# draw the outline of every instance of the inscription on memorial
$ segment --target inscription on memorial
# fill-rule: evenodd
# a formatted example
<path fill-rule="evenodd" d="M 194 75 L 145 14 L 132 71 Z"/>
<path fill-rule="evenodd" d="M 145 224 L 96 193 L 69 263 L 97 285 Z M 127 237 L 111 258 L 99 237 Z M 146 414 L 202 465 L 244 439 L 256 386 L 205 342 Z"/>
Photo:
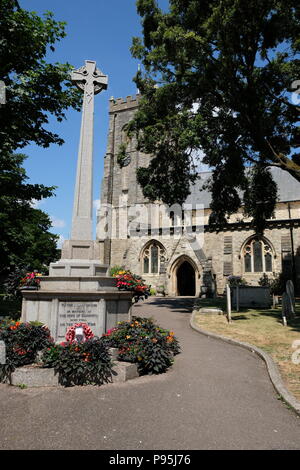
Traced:
<path fill-rule="evenodd" d="M 78 322 L 82 322 L 87 324 L 92 330 L 95 335 L 100 335 L 99 327 L 100 327 L 99 323 L 98 302 L 93 302 L 73 301 L 71 302 L 59 302 L 58 317 L 58 339 L 64 339 L 68 327 L 73 325 Z"/>

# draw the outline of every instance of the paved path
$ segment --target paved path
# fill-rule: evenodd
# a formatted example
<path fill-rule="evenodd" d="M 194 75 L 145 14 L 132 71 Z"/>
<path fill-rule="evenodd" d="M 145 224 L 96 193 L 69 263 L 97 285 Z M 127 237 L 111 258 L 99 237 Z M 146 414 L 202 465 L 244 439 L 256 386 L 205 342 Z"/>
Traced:
<path fill-rule="evenodd" d="M 175 364 L 171 371 L 160 376 L 138 378 L 124 384 L 112 384 L 100 387 L 88 387 L 29 389 L 22 390 L 0 384 L 0 449 L 175 449 L 300 449 L 300 419 L 278 399 L 268 377 L 264 363 L 256 355 L 238 347 L 205 337 L 189 328 L 189 320 L 192 302 L 187 299 L 174 299 L 154 298 L 135 306 L 135 314 L 142 316 L 153 316 L 161 326 L 174 330 L 182 345 L 182 354 L 176 357 Z"/>

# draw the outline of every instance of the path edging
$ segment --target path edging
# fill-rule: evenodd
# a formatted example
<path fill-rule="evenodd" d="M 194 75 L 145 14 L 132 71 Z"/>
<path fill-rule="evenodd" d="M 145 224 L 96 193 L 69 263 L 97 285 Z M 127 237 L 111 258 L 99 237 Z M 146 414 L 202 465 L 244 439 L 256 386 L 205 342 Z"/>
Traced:
<path fill-rule="evenodd" d="M 197 310 L 193 310 L 192 315 L 190 319 L 190 324 L 191 328 L 200 333 L 206 336 L 210 337 L 227 342 L 227 343 L 239 346 L 251 351 L 257 354 L 266 364 L 267 370 L 272 383 L 275 389 L 281 398 L 300 416 L 300 403 L 286 388 L 284 384 L 276 364 L 269 354 L 268 354 L 258 347 L 248 343 L 236 340 L 220 335 L 200 329 L 195 323 L 195 317 L 198 312 Z"/>

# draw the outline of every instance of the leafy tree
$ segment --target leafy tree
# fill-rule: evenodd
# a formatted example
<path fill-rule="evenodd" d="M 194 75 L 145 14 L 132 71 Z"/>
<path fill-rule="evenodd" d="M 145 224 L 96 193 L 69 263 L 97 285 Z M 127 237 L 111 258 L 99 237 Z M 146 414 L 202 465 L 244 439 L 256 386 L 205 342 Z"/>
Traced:
<path fill-rule="evenodd" d="M 44 197 L 52 196 L 54 188 L 36 184 L 34 185 L 26 183 L 27 176 L 22 166 L 25 156 L 21 154 L 13 154 L 6 160 L 0 158 L 0 219 L 1 233 L 0 256 L 0 275 L 4 275 L 10 270 L 14 270 L 17 265 L 32 270 L 36 269 L 41 270 L 43 265 L 47 265 L 58 258 L 58 251 L 56 245 L 58 236 L 49 232 L 51 225 L 51 221 L 48 215 L 39 209 L 35 209 L 32 205 L 32 199 L 38 200 Z"/>
<path fill-rule="evenodd" d="M 19 266 L 24 266 L 30 269 L 38 269 L 58 257 L 58 251 L 56 247 L 57 236 L 50 233 L 51 222 L 48 215 L 32 206 L 32 201 L 53 196 L 54 187 L 46 187 L 40 184 L 28 184 L 25 171 L 22 165 L 26 156 L 15 152 L 32 142 L 46 148 L 51 144 L 62 144 L 63 140 L 55 133 L 46 128 L 51 114 L 60 122 L 65 118 L 65 111 L 70 107 L 79 110 L 81 101 L 80 93 L 72 84 L 69 78 L 70 64 L 48 63 L 45 59 L 47 53 L 54 50 L 54 44 L 65 36 L 65 23 L 54 21 L 52 12 L 47 12 L 42 19 L 35 13 L 22 9 L 19 2 L 12 0 L 0 0 L 0 81 L 5 84 L 6 103 L 0 106 L 0 219 L 1 233 L 0 256 L 0 273 L 2 277 Z"/>
<path fill-rule="evenodd" d="M 142 18 L 143 38 L 133 38 L 132 55 L 140 59 L 144 66 L 144 72 L 139 72 L 134 79 L 143 96 L 138 111 L 128 127 L 129 136 L 137 135 L 139 149 L 153 155 L 147 168 L 139 168 L 137 175 L 145 196 L 152 200 L 161 199 L 166 203 L 183 202 L 189 193 L 190 182 L 195 181 L 197 169 L 196 153 L 200 150 L 204 152 L 203 162 L 212 168 L 213 173 L 209 187 L 213 197 L 211 222 L 225 224 L 229 215 L 235 212 L 244 203 L 248 214 L 254 217 L 254 223 L 258 232 L 263 230 L 266 218 L 270 217 L 275 207 L 277 190 L 268 167 L 275 166 L 287 171 L 300 182 L 300 157 L 296 148 L 300 146 L 299 109 L 291 100 L 291 91 L 295 90 L 295 82 L 300 76 L 300 5 L 293 0 L 169 0 L 169 12 L 162 12 L 156 0 L 137 0 L 137 11 Z M 120 150 L 119 159 L 121 165 L 125 153 Z M 254 168 L 249 179 L 249 166 Z M 260 203 L 256 209 L 256 199 Z"/>
<path fill-rule="evenodd" d="M 45 57 L 49 49 L 54 51 L 54 44 L 65 36 L 65 22 L 55 22 L 52 12 L 47 12 L 42 19 L 35 13 L 24 10 L 13 0 L 0 0 L 0 79 L 5 83 L 6 91 L 6 104 L 0 107 L 0 153 L 14 151 L 25 146 L 31 141 L 45 148 L 53 143 L 62 144 L 63 140 L 56 134 L 45 127 L 48 123 L 49 115 L 54 115 L 60 121 L 65 118 L 65 109 L 72 107 L 79 110 L 80 104 L 80 92 L 74 87 L 69 79 L 70 64 L 50 63 L 46 62 Z"/>

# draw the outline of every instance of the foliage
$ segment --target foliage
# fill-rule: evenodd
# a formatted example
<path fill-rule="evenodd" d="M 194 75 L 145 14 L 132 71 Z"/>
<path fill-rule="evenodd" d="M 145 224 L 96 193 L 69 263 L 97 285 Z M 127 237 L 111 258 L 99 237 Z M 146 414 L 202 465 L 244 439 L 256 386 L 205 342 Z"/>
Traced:
<path fill-rule="evenodd" d="M 79 343 L 63 343 L 59 345 L 54 345 L 44 350 L 41 360 L 45 367 L 55 368 L 55 372 L 59 374 L 59 383 L 67 387 L 77 385 L 84 385 L 88 384 L 97 385 L 101 385 L 110 381 L 112 376 L 112 365 L 111 358 L 106 345 L 101 339 L 92 338 L 85 342 Z"/>
<path fill-rule="evenodd" d="M 0 367 L 0 380 L 5 381 L 9 379 L 12 372 L 18 367 L 30 364 L 37 360 L 37 352 L 42 351 L 39 361 L 45 368 L 53 368 L 58 375 L 60 384 L 66 386 L 83 385 L 87 384 L 100 385 L 111 381 L 113 364 L 108 348 L 115 347 L 119 349 L 119 359 L 123 361 L 137 363 L 139 374 L 157 374 L 165 372 L 173 363 L 173 356 L 180 353 L 180 346 L 173 332 L 161 328 L 155 324 L 152 319 L 133 317 L 131 322 L 120 322 L 117 327 L 107 332 L 102 338 L 92 337 L 83 342 L 67 341 L 60 344 L 55 344 L 47 327 L 37 322 L 25 323 L 13 322 L 9 319 L 3 319 L 0 323 L 0 340 L 4 340 L 6 347 L 6 364 Z"/>
<path fill-rule="evenodd" d="M 56 245 L 58 236 L 49 232 L 51 225 L 51 221 L 48 215 L 42 211 L 33 207 L 32 201 L 52 196 L 54 188 L 47 188 L 42 185 L 26 184 L 27 177 L 25 171 L 22 166 L 25 156 L 18 154 L 11 154 L 7 156 L 2 153 L 0 147 L 0 222 L 2 229 L 0 251 L 0 275 L 6 275 L 19 269 L 32 270 L 36 269 L 41 270 L 52 261 L 54 261 L 59 258 L 59 252 Z"/>
<path fill-rule="evenodd" d="M 123 266 L 116 265 L 110 268 L 110 276 L 115 277 L 117 277 L 115 276 L 121 273 L 125 273 L 125 267 Z"/>
<path fill-rule="evenodd" d="M 10 374 L 15 370 L 15 368 L 33 363 L 36 359 L 37 353 L 47 347 L 50 347 L 53 343 L 53 339 L 51 338 L 49 329 L 43 325 L 31 323 L 26 323 L 14 322 L 6 319 L 0 323 L 0 340 L 5 341 L 6 351 L 6 365 L 0 365 L 0 380 L 5 381 L 10 378 Z"/>
<path fill-rule="evenodd" d="M 23 277 L 20 282 L 20 286 L 21 288 L 29 286 L 34 287 L 39 287 L 40 285 L 40 278 L 42 275 L 43 274 L 36 272 L 38 271 L 36 271 L 27 273 L 25 274 L 27 275 Z"/>
<path fill-rule="evenodd" d="M 144 299 L 151 295 L 150 290 L 151 286 L 146 285 L 144 281 L 141 276 L 136 275 L 132 273 L 128 270 L 123 270 L 119 271 L 116 271 L 114 275 L 117 281 L 116 285 L 119 290 L 133 291 L 133 298 L 136 303 L 141 299 Z"/>
<path fill-rule="evenodd" d="M 269 287 L 270 285 L 270 280 L 267 274 L 265 273 L 263 273 L 263 274 L 260 279 L 259 278 L 258 284 L 263 287 Z"/>
<path fill-rule="evenodd" d="M 161 11 L 156 0 L 137 0 L 137 10 L 142 19 L 143 38 L 133 38 L 132 55 L 143 63 L 144 71 L 138 73 L 135 79 L 142 96 L 138 111 L 128 126 L 128 135 L 137 137 L 139 150 L 152 156 L 148 168 L 139 168 L 137 175 L 145 196 L 151 200 L 159 199 L 168 204 L 183 203 L 190 191 L 190 184 L 195 181 L 199 159 L 212 168 L 213 174 L 208 186 L 212 196 L 212 215 L 210 223 L 218 226 L 226 224 L 230 215 L 244 204 L 248 215 L 254 218 L 254 226 L 258 232 L 262 232 L 266 219 L 272 214 L 276 201 L 276 187 L 267 168 L 272 165 L 287 171 L 300 182 L 300 160 L 297 150 L 300 140 L 298 103 L 292 102 L 290 93 L 296 89 L 293 83 L 300 75 L 300 6 L 293 0 L 247 0 L 208 0 L 199 4 L 198 0 L 169 0 L 169 12 Z M 248 170 L 249 164 L 253 166 L 254 174 L 249 177 Z"/>
<path fill-rule="evenodd" d="M 111 347 L 119 348 L 119 358 L 121 361 L 132 362 L 137 364 L 140 375 L 147 374 L 157 374 L 165 372 L 173 363 L 173 355 L 179 354 L 180 348 L 178 341 L 172 332 L 161 328 L 154 323 L 152 319 L 133 317 L 131 322 L 123 322 L 119 323 L 118 327 L 109 331 L 102 337 L 103 341 Z"/>
<path fill-rule="evenodd" d="M 70 107 L 80 110 L 80 93 L 72 84 L 69 78 L 71 68 L 70 64 L 48 63 L 44 60 L 49 51 L 55 51 L 55 43 L 65 37 L 65 23 L 55 21 L 51 12 L 47 12 L 41 18 L 34 12 L 30 12 L 18 7 L 14 0 L 0 0 L 0 29 L 1 33 L 0 50 L 0 79 L 4 81 L 6 88 L 6 105 L 0 107 L 0 120 L 1 124 L 0 141 L 0 151 L 11 151 L 25 146 L 30 142 L 34 142 L 40 146 L 47 147 L 53 143 L 62 144 L 64 140 L 44 126 L 49 122 L 49 114 L 54 115 L 59 122 L 65 118 L 65 110 Z"/>
<path fill-rule="evenodd" d="M 290 278 L 289 276 L 283 273 L 279 273 L 272 278 L 270 278 L 265 274 L 260 278 L 259 283 L 259 285 L 264 286 L 262 285 L 270 287 L 270 293 L 273 295 L 281 295 L 285 292 L 286 288 L 286 283 Z"/>
<path fill-rule="evenodd" d="M 52 63 L 46 62 L 45 58 L 49 50 L 54 51 L 54 44 L 65 36 L 65 23 L 55 21 L 51 12 L 46 13 L 42 19 L 36 13 L 23 10 L 15 0 L 0 0 L 0 80 L 5 83 L 6 104 L 0 105 L 0 223 L 2 230 L 2 242 L 0 246 L 0 275 L 5 276 L 19 267 L 42 270 L 43 265 L 59 258 L 56 244 L 58 237 L 50 232 L 51 222 L 49 216 L 32 206 L 33 201 L 52 196 L 55 188 L 37 184 L 28 184 L 23 164 L 25 155 L 14 152 L 32 142 L 39 146 L 46 147 L 53 143 L 61 145 L 64 141 L 47 127 L 50 114 L 61 122 L 65 117 L 65 111 L 70 107 L 79 110 L 81 101 L 80 91 L 72 85 L 68 75 L 72 67 L 68 64 Z"/>
<path fill-rule="evenodd" d="M 238 276 L 230 275 L 232 276 L 228 276 L 227 280 L 230 287 L 244 286 L 248 285 L 247 284 L 246 280 L 241 277 L 242 276 Z"/>
<path fill-rule="evenodd" d="M 21 316 L 22 300 L 22 299 L 21 295 L 17 297 L 8 297 L 7 299 L 5 294 L 0 294 L 0 319 L 8 318 L 15 321 L 19 320 Z"/>
<path fill-rule="evenodd" d="M 4 300 L 21 300 L 22 298 L 19 287 L 20 287 L 20 280 L 26 276 L 26 274 L 27 270 L 23 267 L 16 266 L 14 270 L 10 272 L 5 281 L 3 284 L 4 292 Z"/>

